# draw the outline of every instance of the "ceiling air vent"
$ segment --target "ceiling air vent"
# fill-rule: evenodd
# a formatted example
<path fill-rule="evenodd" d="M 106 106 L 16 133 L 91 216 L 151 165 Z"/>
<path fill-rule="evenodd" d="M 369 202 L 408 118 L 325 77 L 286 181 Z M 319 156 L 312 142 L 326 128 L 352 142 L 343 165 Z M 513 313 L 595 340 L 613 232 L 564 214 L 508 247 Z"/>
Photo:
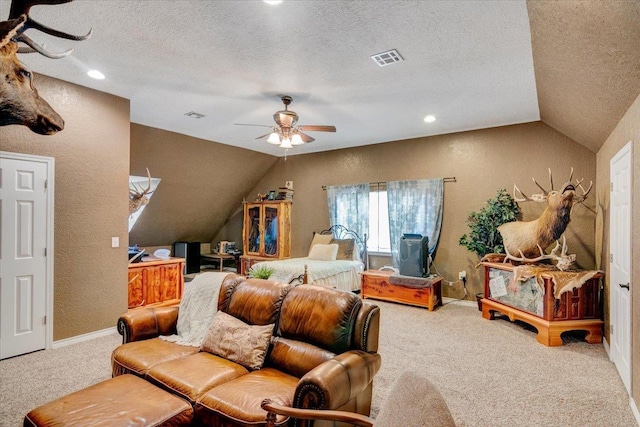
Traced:
<path fill-rule="evenodd" d="M 403 61 L 403 57 L 394 49 L 388 51 L 376 54 L 371 56 L 372 59 L 381 67 L 382 67 L 398 62 Z"/>
<path fill-rule="evenodd" d="M 185 116 L 193 118 L 198 119 L 205 117 L 205 115 L 192 111 L 189 112 L 184 114 Z"/>

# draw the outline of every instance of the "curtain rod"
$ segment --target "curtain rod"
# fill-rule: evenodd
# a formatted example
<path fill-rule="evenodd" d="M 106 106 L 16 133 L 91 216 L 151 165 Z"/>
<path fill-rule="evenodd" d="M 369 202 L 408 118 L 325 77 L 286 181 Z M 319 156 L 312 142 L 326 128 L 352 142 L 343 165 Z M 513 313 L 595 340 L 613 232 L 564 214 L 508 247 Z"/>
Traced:
<path fill-rule="evenodd" d="M 443 178 L 443 182 L 457 182 L 456 179 L 455 175 L 454 177 L 447 177 Z M 372 186 L 378 186 L 382 184 L 385 184 L 386 186 L 386 181 L 381 181 L 379 182 L 370 182 L 369 185 Z M 321 189 L 326 190 L 327 186 L 325 185 L 323 185 Z"/>

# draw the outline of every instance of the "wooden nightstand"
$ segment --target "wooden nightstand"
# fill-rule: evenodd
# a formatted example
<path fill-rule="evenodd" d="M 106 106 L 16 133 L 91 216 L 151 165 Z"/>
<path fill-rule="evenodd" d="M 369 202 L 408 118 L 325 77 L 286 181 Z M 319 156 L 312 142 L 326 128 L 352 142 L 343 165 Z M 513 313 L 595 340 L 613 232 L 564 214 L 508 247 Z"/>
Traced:
<path fill-rule="evenodd" d="M 430 278 L 424 278 L 425 283 L 425 287 L 413 287 L 395 284 L 390 283 L 390 276 L 395 273 L 391 271 L 367 270 L 362 273 L 361 284 L 361 295 L 363 299 L 368 298 L 395 302 L 427 308 L 432 311 L 438 306 L 442 306 L 441 285 L 442 277 L 437 276 Z"/>

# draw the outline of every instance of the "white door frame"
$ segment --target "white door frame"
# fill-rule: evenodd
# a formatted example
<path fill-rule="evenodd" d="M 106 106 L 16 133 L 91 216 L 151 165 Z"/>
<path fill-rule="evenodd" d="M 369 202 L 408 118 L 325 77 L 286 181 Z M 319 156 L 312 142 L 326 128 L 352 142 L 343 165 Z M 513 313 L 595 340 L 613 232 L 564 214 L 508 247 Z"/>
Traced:
<path fill-rule="evenodd" d="M 44 163 L 47 167 L 47 178 L 46 222 L 46 246 L 47 250 L 45 279 L 46 319 L 46 330 L 45 349 L 51 349 L 53 342 L 53 321 L 54 269 L 54 192 L 55 158 L 28 154 L 0 151 L 0 158 Z"/>
<path fill-rule="evenodd" d="M 629 140 L 610 160 L 610 167 L 609 180 L 611 184 L 611 194 L 613 195 L 613 164 L 626 156 L 629 158 L 629 183 L 630 185 L 629 204 L 630 215 L 632 215 L 634 206 L 633 195 L 633 179 L 631 174 L 633 173 L 633 142 Z M 621 291 L 616 288 L 620 281 L 613 270 L 609 270 L 609 309 L 611 326 L 614 327 L 614 334 L 625 329 L 616 323 L 616 316 L 613 314 L 617 312 L 621 309 L 617 305 L 620 301 L 613 297 L 614 293 Z M 621 356 L 629 359 L 629 367 L 628 378 L 621 378 L 629 394 L 631 394 L 632 366 L 633 329 L 632 306 L 632 300 L 633 286 L 629 291 L 629 307 L 627 307 L 629 318 L 629 324 L 627 326 L 630 332 L 628 338 L 629 354 Z M 609 231 L 609 247 L 610 259 L 607 261 L 612 265 L 615 257 L 622 256 L 614 251 L 613 241 L 620 241 L 614 235 L 613 228 L 610 224 Z M 611 350 L 609 355 L 611 360 L 617 365 L 616 360 L 614 360 L 614 353 L 618 354 L 613 348 L 615 343 L 613 338 L 610 346 Z M 610 222 L 612 221 L 613 209 L 613 199 L 610 197 Z M 628 256 L 630 257 L 628 266 L 632 267 L 632 247 L 630 247 Z M 632 218 L 629 218 L 629 231 L 630 235 L 633 227 Z M 630 268 L 629 275 L 633 274 Z M 629 277 L 629 283 L 631 283 L 631 277 Z M 619 375 L 620 371 L 616 365 Z"/>

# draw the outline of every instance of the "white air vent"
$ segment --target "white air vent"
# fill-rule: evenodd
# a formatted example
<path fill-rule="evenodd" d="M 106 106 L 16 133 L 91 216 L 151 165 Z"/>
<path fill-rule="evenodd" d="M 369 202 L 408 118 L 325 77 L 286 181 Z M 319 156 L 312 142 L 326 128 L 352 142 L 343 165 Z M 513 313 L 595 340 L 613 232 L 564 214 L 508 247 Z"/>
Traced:
<path fill-rule="evenodd" d="M 403 57 L 394 49 L 389 51 L 384 52 L 373 55 L 370 57 L 381 67 L 386 66 L 398 62 L 403 61 Z"/>
<path fill-rule="evenodd" d="M 205 115 L 192 111 L 184 114 L 185 116 L 193 118 L 198 119 L 205 117 Z"/>

